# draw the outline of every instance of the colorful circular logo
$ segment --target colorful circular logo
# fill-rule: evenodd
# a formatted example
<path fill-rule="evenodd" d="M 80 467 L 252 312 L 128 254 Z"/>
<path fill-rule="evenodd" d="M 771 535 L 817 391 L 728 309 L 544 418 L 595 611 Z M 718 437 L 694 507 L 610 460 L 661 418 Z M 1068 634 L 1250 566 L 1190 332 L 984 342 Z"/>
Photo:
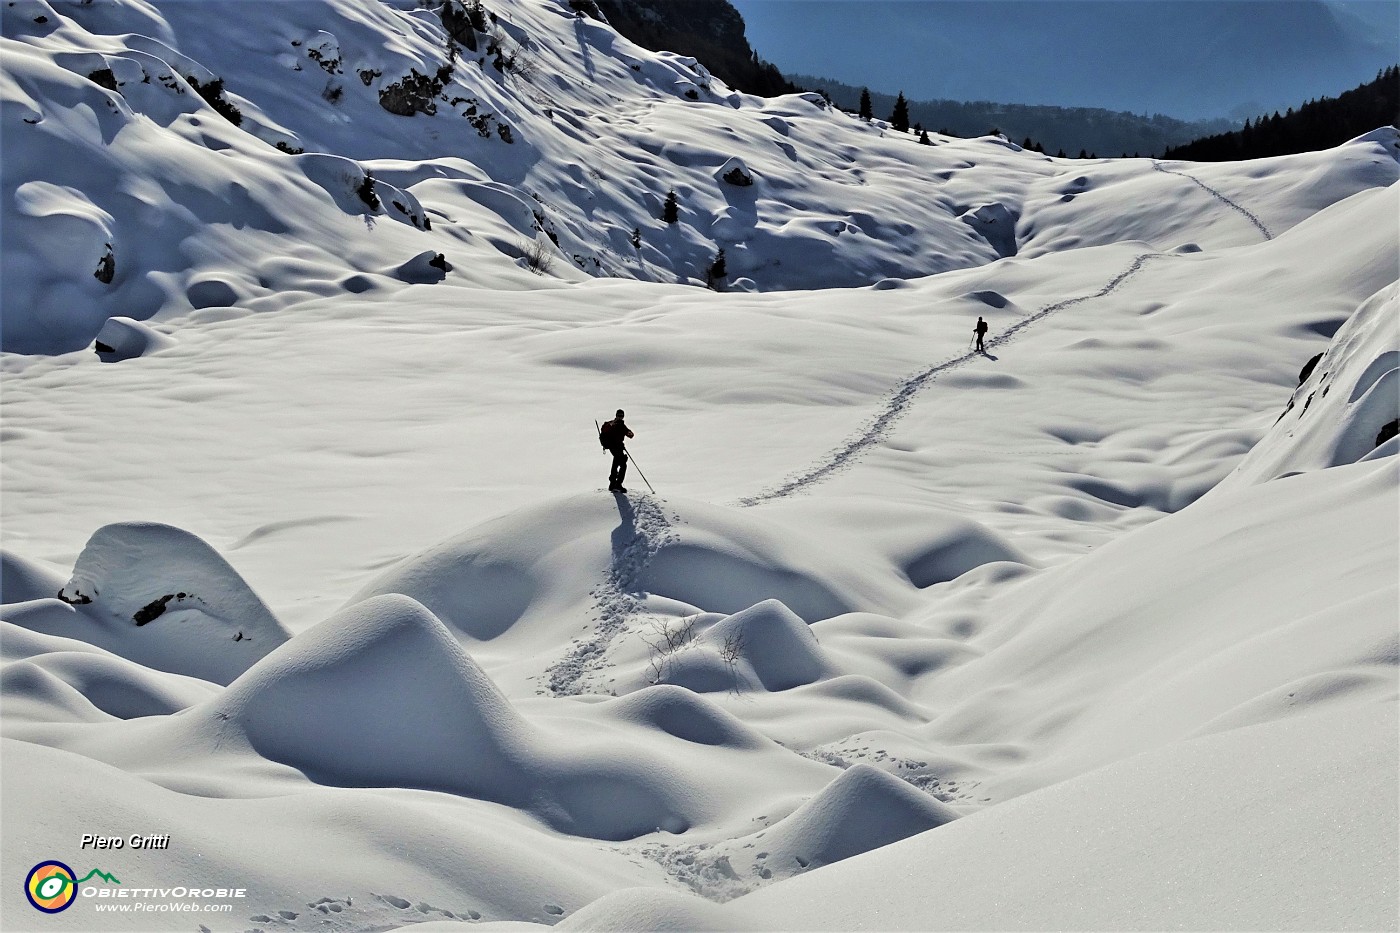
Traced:
<path fill-rule="evenodd" d="M 38 864 L 31 869 L 25 881 L 25 892 L 30 904 L 37 910 L 47 913 L 57 913 L 69 907 L 75 899 L 77 892 L 74 871 L 68 866 L 58 861 L 50 860 Z"/>

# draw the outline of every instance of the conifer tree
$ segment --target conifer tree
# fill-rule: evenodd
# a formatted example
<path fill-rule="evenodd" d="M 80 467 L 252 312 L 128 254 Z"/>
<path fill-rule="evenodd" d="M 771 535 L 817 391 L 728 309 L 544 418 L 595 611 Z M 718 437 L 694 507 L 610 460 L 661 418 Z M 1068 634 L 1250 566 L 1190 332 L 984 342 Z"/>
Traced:
<path fill-rule="evenodd" d="M 920 133 L 918 142 L 922 145 L 933 145 L 926 130 L 921 130 Z"/>
<path fill-rule="evenodd" d="M 665 223 L 677 223 L 679 218 L 678 211 L 678 200 L 675 191 L 671 190 L 667 196 L 663 208 L 662 218 Z"/>
<path fill-rule="evenodd" d="M 718 283 L 727 276 L 727 268 L 725 255 L 725 251 L 721 247 L 707 271 L 707 285 L 711 288 L 715 288 Z"/>
<path fill-rule="evenodd" d="M 908 108 L 907 102 L 901 90 L 898 95 L 890 117 L 890 125 L 893 130 L 906 133 L 910 128 Z"/>
<path fill-rule="evenodd" d="M 870 120 L 873 118 L 873 113 L 871 100 L 868 88 L 862 88 L 862 90 L 859 107 L 859 115 L 861 119 Z"/>

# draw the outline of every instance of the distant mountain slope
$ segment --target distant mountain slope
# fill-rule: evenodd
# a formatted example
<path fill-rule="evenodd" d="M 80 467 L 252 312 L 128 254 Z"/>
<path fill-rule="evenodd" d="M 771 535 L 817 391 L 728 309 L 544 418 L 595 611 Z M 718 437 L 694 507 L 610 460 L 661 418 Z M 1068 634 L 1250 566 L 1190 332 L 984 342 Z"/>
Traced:
<path fill-rule="evenodd" d="M 1320 0 L 1211 0 L 1076 0 L 942 0 L 938 2 L 900 2 L 896 0 L 830 0 L 807 3 L 736 0 L 752 44 L 787 73 L 825 74 L 844 81 L 903 91 L 907 96 L 924 99 L 997 100 L 1168 114 L 1184 119 L 1247 116 L 1353 86 L 1394 61 L 1396 44 L 1394 3 L 1375 3 L 1391 10 L 1391 30 L 1363 32 L 1352 16 L 1343 25 L 1338 11 Z"/>
<path fill-rule="evenodd" d="M 1240 130 L 1210 136 L 1166 151 L 1165 157 L 1201 161 L 1218 161 L 1251 159 L 1326 149 L 1383 125 L 1400 125 L 1400 66 L 1391 66 L 1374 80 L 1331 99 L 1310 100 L 1295 111 L 1291 106 L 1283 116 L 1277 112 L 1246 123 Z"/>
<path fill-rule="evenodd" d="M 201 5 L 128 1 L 69 5 L 17 0 L 0 7 L 0 125 L 6 151 L 0 167 L 3 349 L 40 355 L 84 349 L 108 327 L 104 353 L 133 356 L 161 341 L 136 322 L 278 311 L 310 300 L 423 287 L 532 289 L 594 278 L 621 278 L 748 291 L 864 286 L 984 265 L 1018 250 L 1080 248 L 1129 238 L 1212 247 L 1252 233 L 1223 201 L 1193 201 L 1201 213 L 1187 233 L 1182 213 L 1125 220 L 1117 202 L 1086 193 L 1101 175 L 1078 161 L 1060 162 L 998 138 L 917 140 L 837 111 L 816 93 L 765 98 L 734 92 L 693 57 L 640 48 L 569 0 L 445 4 L 428 10 L 416 0 L 309 0 L 242 4 L 213 32 Z M 1359 151 L 1328 161 L 1327 198 L 1345 197 L 1389 175 Z M 1105 169 L 1101 176 L 1154 188 L 1165 183 L 1148 163 Z M 1318 206 L 1263 221 L 1284 229 Z M 672 191 L 678 208 L 671 219 L 663 207 Z"/>
<path fill-rule="evenodd" d="M 744 19 L 728 0 L 597 0 L 597 7 L 603 11 L 611 25 L 636 44 L 654 51 L 672 51 L 697 58 L 714 74 L 736 89 L 753 94 L 772 96 L 797 90 L 773 65 L 758 58 L 746 39 Z"/>
<path fill-rule="evenodd" d="M 1185 121 L 1159 114 L 1150 116 L 1101 109 L 1000 103 L 986 101 L 908 100 L 911 121 L 922 124 L 925 129 L 967 137 L 983 135 L 995 127 L 1011 139 L 1032 138 L 1051 153 L 1061 149 L 1072 155 L 1082 150 L 1107 156 L 1129 153 L 1154 154 L 1175 145 L 1221 131 L 1229 124 L 1223 120 Z M 796 73 L 790 79 L 810 89 L 824 91 L 843 109 L 856 111 L 862 88 L 828 78 Z M 871 89 L 872 108 L 877 117 L 889 116 L 896 96 Z"/>

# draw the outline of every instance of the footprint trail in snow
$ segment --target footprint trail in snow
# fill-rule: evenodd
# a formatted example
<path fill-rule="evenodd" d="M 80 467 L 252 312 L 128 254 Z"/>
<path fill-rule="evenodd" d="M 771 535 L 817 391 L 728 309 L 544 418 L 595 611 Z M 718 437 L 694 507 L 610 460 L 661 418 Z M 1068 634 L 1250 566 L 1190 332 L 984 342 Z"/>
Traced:
<path fill-rule="evenodd" d="M 957 369 L 982 355 L 977 351 L 970 351 L 953 359 L 942 362 L 906 378 L 892 392 L 879 414 L 860 431 L 816 465 L 775 487 L 755 495 L 738 500 L 737 506 L 748 507 L 767 501 L 786 497 L 815 485 L 857 461 L 865 452 L 883 439 L 895 423 L 909 408 L 918 392 L 939 375 Z M 1144 253 L 1137 256 L 1129 266 L 1096 292 L 1055 302 L 1026 317 L 983 344 L 989 350 L 1008 343 L 1027 328 L 1067 308 L 1111 294 L 1139 272 L 1151 261 L 1171 257 L 1170 253 Z"/>
<path fill-rule="evenodd" d="M 612 560 L 604 581 L 592 591 L 596 609 L 595 621 L 588 633 L 574 640 L 563 658 L 546 670 L 546 687 L 552 696 L 578 695 L 589 691 L 588 677 L 604 666 L 606 653 L 614 640 L 628 629 L 628 621 L 642 609 L 640 580 L 651 559 L 667 544 L 675 539 L 674 531 L 659 499 L 649 495 L 618 495 L 621 524 L 613 533 Z"/>
<path fill-rule="evenodd" d="M 1241 214 L 1259 231 L 1266 240 L 1271 240 L 1275 237 L 1256 215 L 1215 189 L 1189 173 L 1166 168 L 1160 162 L 1153 160 L 1153 168 L 1162 173 L 1180 176 L 1189 180 L 1226 206 Z"/>

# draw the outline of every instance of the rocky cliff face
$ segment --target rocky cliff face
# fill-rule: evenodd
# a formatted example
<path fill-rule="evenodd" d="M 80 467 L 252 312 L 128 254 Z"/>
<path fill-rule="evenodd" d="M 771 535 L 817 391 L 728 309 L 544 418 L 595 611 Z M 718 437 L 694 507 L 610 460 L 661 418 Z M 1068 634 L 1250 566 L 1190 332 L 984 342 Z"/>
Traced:
<path fill-rule="evenodd" d="M 727 0 L 597 0 L 596 5 L 612 26 L 632 41 L 648 49 L 671 51 L 694 57 L 731 87 L 749 93 L 767 96 L 791 92 L 796 89 L 774 66 L 759 59 L 748 43 L 742 16 Z"/>

